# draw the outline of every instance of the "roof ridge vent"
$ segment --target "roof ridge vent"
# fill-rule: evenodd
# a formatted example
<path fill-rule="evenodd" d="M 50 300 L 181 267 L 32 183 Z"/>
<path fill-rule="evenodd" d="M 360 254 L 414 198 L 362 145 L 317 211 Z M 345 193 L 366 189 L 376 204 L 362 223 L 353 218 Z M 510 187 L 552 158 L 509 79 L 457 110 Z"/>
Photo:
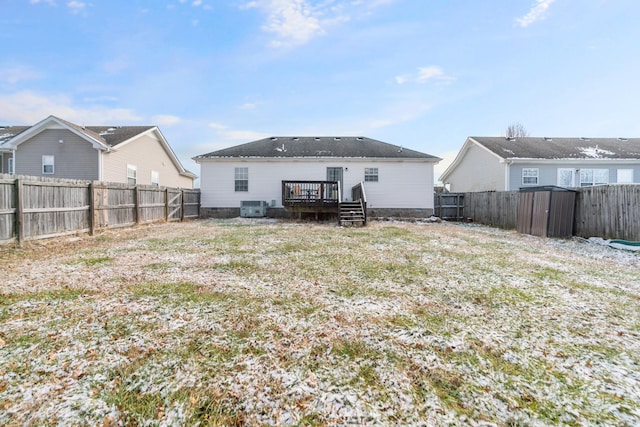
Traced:
<path fill-rule="evenodd" d="M 299 137 L 293 137 L 292 140 L 295 141 L 299 141 Z"/>
<path fill-rule="evenodd" d="M 550 137 L 544 137 L 542 138 L 546 141 L 551 141 L 554 139 Z"/>
<path fill-rule="evenodd" d="M 365 140 L 364 139 L 363 137 L 356 137 L 356 140 L 361 141 Z"/>
<path fill-rule="evenodd" d="M 580 137 L 580 140 L 585 141 L 590 141 L 590 139 L 586 137 Z"/>
<path fill-rule="evenodd" d="M 517 138 L 508 136 L 506 137 L 505 138 L 505 139 L 512 142 L 516 141 L 516 139 Z"/>
<path fill-rule="evenodd" d="M 629 141 L 629 139 L 624 137 L 618 137 L 617 139 L 620 141 L 625 142 Z"/>
<path fill-rule="evenodd" d="M 336 141 L 340 141 L 342 139 L 339 137 L 334 137 L 335 142 Z"/>
<path fill-rule="evenodd" d="M 320 137 L 315 137 L 315 140 L 318 141 L 320 140 Z"/>
<path fill-rule="evenodd" d="M 276 141 L 279 139 L 276 137 L 271 137 L 271 139 L 270 137 L 271 141 Z"/>

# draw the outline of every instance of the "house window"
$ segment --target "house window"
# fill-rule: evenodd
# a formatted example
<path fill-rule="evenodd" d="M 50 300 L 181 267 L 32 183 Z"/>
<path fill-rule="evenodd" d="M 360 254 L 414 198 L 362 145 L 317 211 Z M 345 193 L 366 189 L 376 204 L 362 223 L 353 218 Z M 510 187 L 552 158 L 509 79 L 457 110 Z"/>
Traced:
<path fill-rule="evenodd" d="M 155 186 L 159 186 L 159 173 L 156 171 L 151 170 L 151 185 Z"/>
<path fill-rule="evenodd" d="M 235 192 L 248 192 L 248 167 L 236 167 L 235 170 Z"/>
<path fill-rule="evenodd" d="M 364 181 L 367 182 L 378 182 L 378 168 L 365 168 Z"/>
<path fill-rule="evenodd" d="M 558 186 L 565 187 L 575 187 L 575 169 L 571 168 L 558 168 Z"/>
<path fill-rule="evenodd" d="M 14 169 L 14 158 L 12 157 L 8 159 L 8 172 L 9 174 L 13 174 L 15 173 Z"/>
<path fill-rule="evenodd" d="M 627 184 L 635 182 L 634 181 L 634 173 L 633 169 L 618 169 L 617 172 L 617 183 Z"/>
<path fill-rule="evenodd" d="M 136 166 L 132 165 L 127 165 L 127 183 L 130 185 L 136 185 L 137 183 L 137 170 Z"/>
<path fill-rule="evenodd" d="M 43 155 L 42 158 L 42 173 L 45 174 L 54 174 L 54 156 L 50 155 Z"/>
<path fill-rule="evenodd" d="M 586 186 L 601 185 L 609 183 L 609 169 L 580 169 L 580 187 Z"/>
<path fill-rule="evenodd" d="M 522 171 L 522 184 L 525 185 L 537 185 L 539 181 L 539 169 L 537 168 L 523 168 Z"/>

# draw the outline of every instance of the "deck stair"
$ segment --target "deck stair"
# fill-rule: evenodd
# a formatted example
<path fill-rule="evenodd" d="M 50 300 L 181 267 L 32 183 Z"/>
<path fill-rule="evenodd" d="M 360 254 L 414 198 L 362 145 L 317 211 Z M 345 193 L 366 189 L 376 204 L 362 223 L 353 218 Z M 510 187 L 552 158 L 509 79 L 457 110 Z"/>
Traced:
<path fill-rule="evenodd" d="M 366 222 L 366 215 L 364 209 L 363 203 L 360 201 L 353 202 L 343 202 L 339 203 L 339 224 L 343 226 L 352 226 L 356 225 L 360 226 L 364 226 Z"/>

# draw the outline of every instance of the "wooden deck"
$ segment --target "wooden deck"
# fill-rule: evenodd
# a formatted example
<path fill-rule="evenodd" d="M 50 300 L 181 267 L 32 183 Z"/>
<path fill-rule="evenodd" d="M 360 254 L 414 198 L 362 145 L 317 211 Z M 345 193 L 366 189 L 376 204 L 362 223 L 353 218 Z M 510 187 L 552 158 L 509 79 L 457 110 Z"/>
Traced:
<path fill-rule="evenodd" d="M 329 213 L 337 213 L 340 199 L 340 192 L 339 183 L 335 181 L 282 181 L 282 202 L 285 209 L 292 212 Z"/>
<path fill-rule="evenodd" d="M 351 202 L 343 202 L 340 183 L 336 181 L 282 181 L 282 199 L 283 207 L 288 211 L 300 214 L 307 213 L 313 213 L 318 218 L 320 214 L 327 215 L 335 215 L 341 225 L 352 224 L 366 225 L 366 198 L 364 190 L 364 184 L 360 183 L 351 189 Z"/>

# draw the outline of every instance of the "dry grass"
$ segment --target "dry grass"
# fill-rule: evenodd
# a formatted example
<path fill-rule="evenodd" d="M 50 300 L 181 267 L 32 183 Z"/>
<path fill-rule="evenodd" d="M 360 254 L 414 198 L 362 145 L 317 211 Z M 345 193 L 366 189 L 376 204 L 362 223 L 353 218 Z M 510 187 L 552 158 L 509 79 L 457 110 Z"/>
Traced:
<path fill-rule="evenodd" d="M 109 232 L 99 236 L 34 242 L 22 248 L 0 246 L 0 425 L 380 425 L 456 425 L 479 424 L 514 425 L 635 425 L 640 423 L 640 256 L 575 241 L 544 239 L 479 226 L 374 222 L 365 228 L 342 228 L 325 224 L 234 220 L 163 224 Z"/>

